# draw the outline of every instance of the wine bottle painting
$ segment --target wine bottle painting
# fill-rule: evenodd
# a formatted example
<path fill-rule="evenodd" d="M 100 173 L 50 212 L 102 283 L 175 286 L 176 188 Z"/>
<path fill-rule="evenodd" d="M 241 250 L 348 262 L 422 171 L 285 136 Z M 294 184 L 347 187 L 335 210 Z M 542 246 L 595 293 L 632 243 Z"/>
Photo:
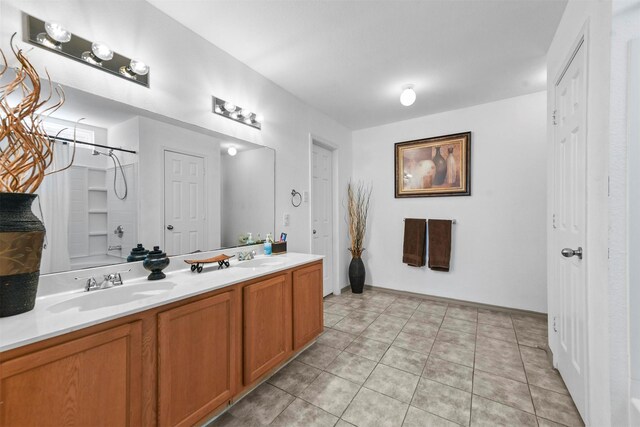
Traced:
<path fill-rule="evenodd" d="M 437 196 L 470 195 L 470 152 L 471 132 L 397 143 L 395 145 L 396 197 L 414 197 Z"/>

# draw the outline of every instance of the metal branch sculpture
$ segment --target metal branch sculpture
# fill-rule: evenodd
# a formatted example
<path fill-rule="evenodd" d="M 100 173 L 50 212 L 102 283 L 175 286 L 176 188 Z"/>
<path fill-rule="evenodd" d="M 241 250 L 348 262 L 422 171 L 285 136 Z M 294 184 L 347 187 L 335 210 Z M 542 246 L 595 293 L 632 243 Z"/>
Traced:
<path fill-rule="evenodd" d="M 65 170 L 70 167 L 75 158 L 75 143 L 69 164 L 56 170 L 48 170 L 53 161 L 54 152 L 53 147 L 54 139 L 48 136 L 43 127 L 43 120 L 62 106 L 65 100 L 63 90 L 58 86 L 54 88 L 45 69 L 49 90 L 49 96 L 41 100 L 41 80 L 35 68 L 20 49 L 15 46 L 13 40 L 16 34 L 14 32 L 10 43 L 11 49 L 20 66 L 15 69 L 15 79 L 0 87 L 0 192 L 23 193 L 34 193 L 47 175 Z M 2 62 L 0 73 L 0 81 L 10 69 L 4 52 L 0 51 Z M 21 95 L 21 100 L 12 106 L 8 98 L 14 93 Z M 47 106 L 50 102 L 54 92 L 57 96 L 57 102 Z"/>

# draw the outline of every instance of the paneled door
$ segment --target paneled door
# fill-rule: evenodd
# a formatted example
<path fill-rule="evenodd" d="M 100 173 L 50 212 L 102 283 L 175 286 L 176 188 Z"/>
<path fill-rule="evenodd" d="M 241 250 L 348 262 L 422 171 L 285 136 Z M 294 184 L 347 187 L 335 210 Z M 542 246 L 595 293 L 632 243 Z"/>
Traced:
<path fill-rule="evenodd" d="M 587 283 L 585 271 L 589 253 L 585 245 L 586 211 L 586 117 L 587 93 L 585 44 L 581 43 L 555 87 L 554 164 L 554 201 L 552 233 L 553 249 L 551 254 L 555 295 L 558 300 L 557 315 L 552 321 L 558 340 L 557 358 L 558 368 L 581 414 L 585 416 L 587 370 Z"/>
<path fill-rule="evenodd" d="M 324 255 L 323 270 L 323 297 L 334 291 L 333 280 L 333 196 L 332 192 L 333 186 L 332 180 L 333 174 L 332 155 L 331 151 L 314 143 L 312 147 L 312 241 L 312 253 L 319 255 Z"/>
<path fill-rule="evenodd" d="M 204 245 L 205 231 L 205 215 L 206 197 L 204 189 L 204 158 L 166 150 L 164 153 L 165 163 L 165 250 L 168 255 L 183 254 L 205 249 Z"/>

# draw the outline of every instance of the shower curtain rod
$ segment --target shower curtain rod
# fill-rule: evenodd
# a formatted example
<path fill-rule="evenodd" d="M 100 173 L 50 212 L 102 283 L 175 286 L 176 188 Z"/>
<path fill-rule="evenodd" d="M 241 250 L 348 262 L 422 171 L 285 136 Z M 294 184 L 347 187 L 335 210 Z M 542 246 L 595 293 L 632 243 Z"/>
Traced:
<path fill-rule="evenodd" d="M 137 154 L 137 152 L 135 151 L 116 147 L 112 147 L 100 144 L 84 142 L 82 141 L 75 141 L 76 144 L 86 145 L 89 146 L 103 148 L 111 150 L 125 152 L 133 154 Z M 62 142 L 63 144 L 74 143 L 75 140 L 57 136 L 49 136 L 49 139 L 55 142 Z"/>

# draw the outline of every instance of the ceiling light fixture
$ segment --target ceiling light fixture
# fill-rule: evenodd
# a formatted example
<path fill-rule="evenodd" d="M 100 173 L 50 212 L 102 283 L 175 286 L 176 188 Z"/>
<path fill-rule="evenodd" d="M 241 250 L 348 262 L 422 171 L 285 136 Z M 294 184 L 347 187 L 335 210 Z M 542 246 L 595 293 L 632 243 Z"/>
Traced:
<path fill-rule="evenodd" d="M 71 39 L 71 33 L 58 23 L 52 22 L 46 22 L 44 25 L 44 31 L 37 34 L 36 38 L 37 42 L 52 49 L 60 50 L 63 43 L 68 43 Z"/>
<path fill-rule="evenodd" d="M 400 101 L 403 106 L 410 106 L 415 102 L 416 98 L 416 94 L 414 90 L 414 85 L 410 84 L 403 86 L 401 95 L 400 96 Z"/>
<path fill-rule="evenodd" d="M 229 147 L 227 151 L 228 155 L 233 156 L 235 156 L 237 153 L 237 149 L 235 147 L 231 146 L 232 147 Z"/>
<path fill-rule="evenodd" d="M 216 114 L 235 121 L 252 127 L 257 129 L 261 129 L 262 117 L 260 114 L 253 113 L 250 109 L 241 107 L 231 102 L 212 96 L 213 104 L 213 112 Z"/>
<path fill-rule="evenodd" d="M 120 73 L 130 78 L 135 79 L 139 76 L 145 76 L 149 71 L 149 66 L 143 62 L 132 58 L 128 66 L 122 66 L 120 69 Z"/>

